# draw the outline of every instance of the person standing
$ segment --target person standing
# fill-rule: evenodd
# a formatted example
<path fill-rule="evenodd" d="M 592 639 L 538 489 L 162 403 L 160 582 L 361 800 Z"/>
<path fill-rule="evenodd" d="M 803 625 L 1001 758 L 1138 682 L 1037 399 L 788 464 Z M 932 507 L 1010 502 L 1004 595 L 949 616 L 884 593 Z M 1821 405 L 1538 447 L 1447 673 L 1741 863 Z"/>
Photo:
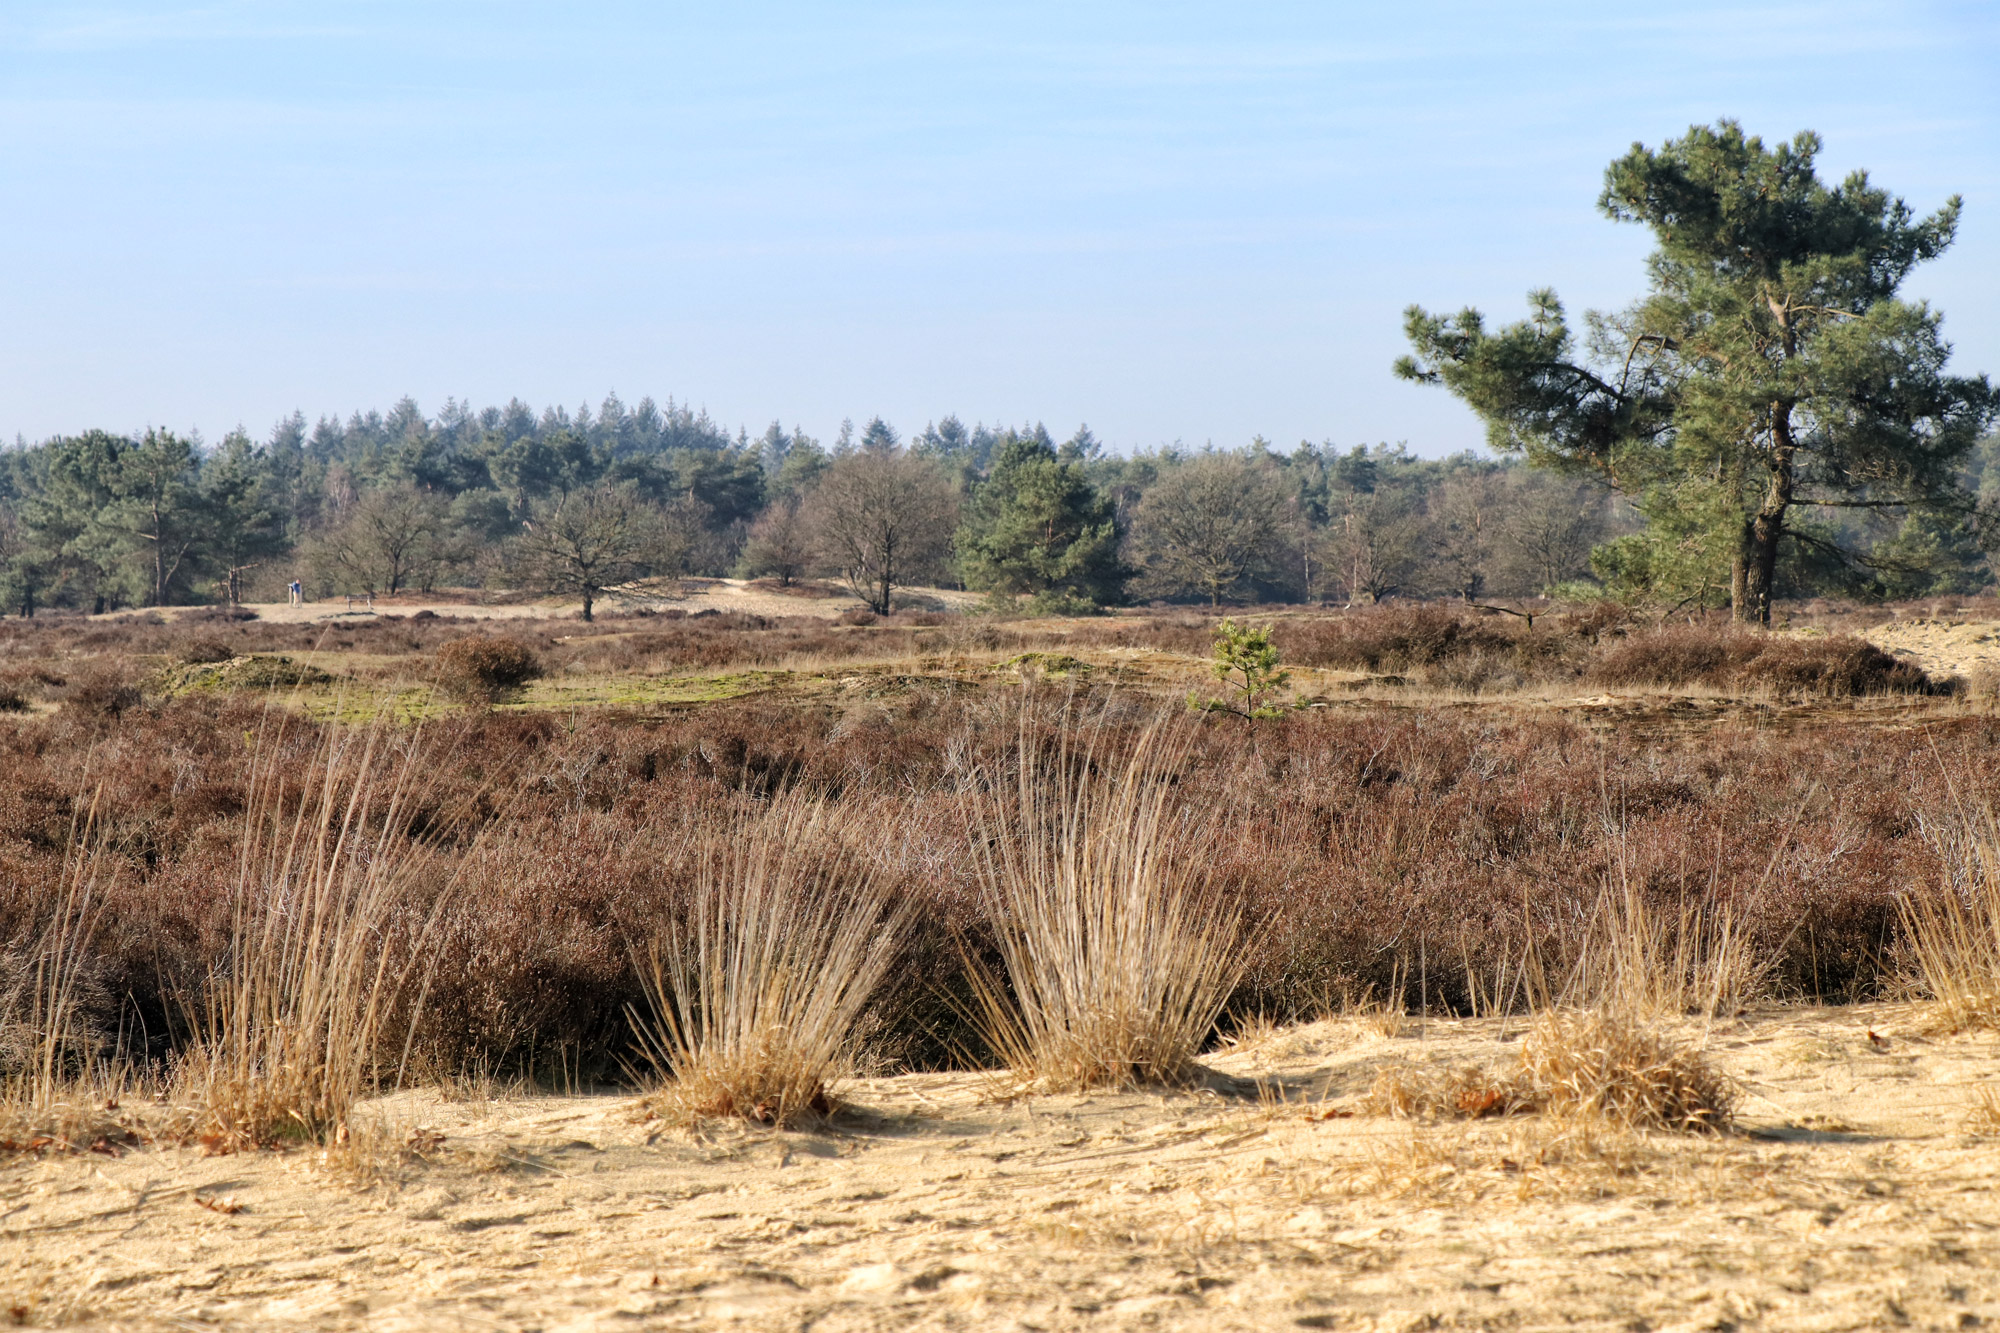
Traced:
<path fill-rule="evenodd" d="M 289 585 L 289 597 L 291 606 L 302 606 L 302 586 L 300 581 L 294 579 Z"/>

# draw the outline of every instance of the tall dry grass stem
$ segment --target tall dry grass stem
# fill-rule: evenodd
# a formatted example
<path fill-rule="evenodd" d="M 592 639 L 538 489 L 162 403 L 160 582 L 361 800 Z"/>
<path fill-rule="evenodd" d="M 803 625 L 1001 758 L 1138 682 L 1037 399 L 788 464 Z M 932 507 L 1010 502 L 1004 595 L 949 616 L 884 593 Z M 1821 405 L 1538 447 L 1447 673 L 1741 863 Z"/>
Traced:
<path fill-rule="evenodd" d="M 1907 938 L 1914 984 L 1929 1001 L 1933 1025 L 1948 1032 L 2000 1028 L 2000 821 L 1990 810 L 1980 817 L 1961 811 L 1952 819 L 1925 823 L 1923 830 L 1946 870 L 1945 883 L 1935 892 L 1906 894 L 1898 899 L 1898 912 Z"/>
<path fill-rule="evenodd" d="M 89 986 L 88 961 L 103 911 L 101 891 L 109 871 L 106 850 L 97 825 L 97 798 L 72 822 L 61 879 L 47 914 L 23 945 L 0 957 L 0 1146 L 66 1143 L 98 1132 L 105 1105 L 115 1103 L 126 1072 L 106 1061 L 84 1012 Z"/>
<path fill-rule="evenodd" d="M 638 961 L 648 1006 L 629 1014 L 657 1086 L 644 1099 L 648 1109 L 681 1121 L 736 1117 L 785 1126 L 828 1114 L 834 1109 L 837 1082 L 853 1070 L 862 1018 L 898 953 L 907 922 L 907 907 L 891 901 L 873 861 L 855 849 L 840 814 L 820 799 L 794 792 L 779 795 L 762 811 L 720 817 L 710 829 L 686 919 L 672 921 Z"/>
<path fill-rule="evenodd" d="M 974 805 L 980 875 L 1003 969 L 999 977 L 968 958 L 973 995 L 967 1016 L 979 1035 L 1026 1089 L 1045 1091 L 1188 1082 L 1199 1072 L 1196 1059 L 1244 971 L 1243 922 L 1210 887 L 1214 823 L 1182 808 L 1173 783 L 1190 750 L 1187 725 L 1165 717 L 1152 722 L 1123 753 L 1113 753 L 1111 737 L 1075 721 L 1067 707 L 1052 752 L 1036 742 L 1024 711 L 1015 772 L 995 776 Z"/>
<path fill-rule="evenodd" d="M 1765 980 L 1729 910 L 1686 902 L 1670 914 L 1651 907 L 1621 863 L 1616 883 L 1606 884 L 1566 966 L 1553 975 L 1532 946 L 1518 975 L 1532 1014 L 1514 1069 L 1500 1074 L 1476 1067 L 1437 1071 L 1386 1070 L 1368 1094 L 1371 1109 L 1397 1115 L 1470 1118 L 1534 1111 L 1582 1124 L 1610 1124 L 1626 1130 L 1714 1131 L 1729 1124 L 1737 1093 L 1735 1084 L 1705 1056 L 1710 1024 L 1760 991 Z"/>
<path fill-rule="evenodd" d="M 389 1040 L 392 1018 L 414 1029 L 425 986 L 424 943 L 447 899 L 443 893 L 425 910 L 409 891 L 425 847 L 406 830 L 426 764 L 417 735 L 393 733 L 386 725 L 321 727 L 310 746 L 297 745 L 298 726 L 273 719 L 261 735 L 246 798 L 226 955 L 192 1015 L 197 1034 L 176 1075 L 176 1100 L 194 1112 L 190 1133 L 213 1151 L 239 1150 L 286 1140 L 335 1141 L 343 1137 L 356 1102 L 389 1078 L 398 1082 L 409 1052 Z"/>
<path fill-rule="evenodd" d="M 1729 905 L 1713 906 L 1683 898 L 1670 912 L 1650 905 L 1621 865 L 1618 880 L 1601 892 L 1571 960 L 1559 977 L 1552 977 L 1532 952 L 1524 972 L 1531 1007 L 1541 1010 L 1557 1007 L 1614 1011 L 1642 1020 L 1712 1019 L 1735 1011 L 1764 991 L 1770 961 L 1755 957 Z"/>

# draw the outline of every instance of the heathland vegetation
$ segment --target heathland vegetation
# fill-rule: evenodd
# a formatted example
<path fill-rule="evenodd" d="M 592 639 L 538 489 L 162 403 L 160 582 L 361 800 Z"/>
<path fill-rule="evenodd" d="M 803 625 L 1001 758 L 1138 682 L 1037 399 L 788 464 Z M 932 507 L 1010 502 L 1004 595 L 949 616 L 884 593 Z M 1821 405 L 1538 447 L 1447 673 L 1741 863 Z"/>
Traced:
<path fill-rule="evenodd" d="M 538 1324 L 644 1233 L 652 1272 L 619 1276 L 623 1314 L 843 1316 L 893 1286 L 894 1321 L 988 1326 L 999 1311 L 1065 1328 L 1101 1307 L 967 1284 L 970 1268 L 1048 1240 L 1072 1267 L 1166 1271 L 1135 1320 L 1232 1301 L 1307 1328 L 1338 1325 L 1311 1274 L 1381 1269 L 1394 1216 L 1352 1229 L 1334 1213 L 1467 1205 L 1446 1230 L 1509 1205 L 1644 1196 L 1643 1232 L 1676 1207 L 1803 1210 L 1717 1272 L 1762 1274 L 1853 1206 L 1868 1242 L 1842 1261 L 1922 1274 L 1911 1308 L 1965 1316 L 1973 1234 L 1897 1152 L 1941 1121 L 1894 1059 L 1973 1080 L 1949 1118 L 1975 1140 L 1937 1160 L 1982 1182 L 2000 1097 L 1966 1035 L 2000 1031 L 2000 636 L 1984 504 L 2000 483 L 1986 381 L 1947 375 L 1936 316 L 1895 289 L 1950 240 L 1957 204 L 1922 222 L 1863 178 L 1822 186 L 1809 135 L 1771 152 L 1727 123 L 1612 164 L 1603 207 L 1656 230 L 1647 298 L 1592 325 L 1582 355 L 1552 294 L 1513 328 L 1411 310 L 1409 376 L 1457 392 L 1487 420 L 1499 458 L 1315 445 L 1108 453 L 1089 435 L 935 422 L 907 440 L 879 418 L 827 445 L 775 425 L 755 440 L 682 406 L 418 411 L 281 423 L 265 440 L 93 432 L 0 453 L 0 843 L 0 1154 L 49 1178 L 0 1241 L 35 1288 L 0 1292 L 17 1323 L 135 1312 L 264 1319 L 265 1263 L 187 1276 L 188 1218 L 149 1213 L 157 1179 L 108 1208 L 57 1218 L 91 1154 L 235 1155 L 228 1180 L 270 1182 L 262 1150 L 306 1147 L 311 1170 L 374 1188 L 391 1223 L 312 1234 L 335 1255 L 325 1319 L 360 1319 L 365 1270 L 459 1207 L 434 1286 L 467 1291 L 467 1252 L 583 1252 L 575 1285 L 532 1272 L 506 1308 Z M 465 1146 L 497 1090 L 563 1101 L 558 1139 Z M 93 1248 L 101 1224 L 173 1254 L 134 1274 Z M 1803 1312 L 1834 1266 L 1816 1249 L 1781 1283 Z M 188 1184 L 204 1229 L 264 1204 Z M 606 1225 L 514 1232 L 550 1200 L 542 1192 Z M 376 594 L 358 606 L 267 607 L 296 576 L 310 595 Z M 1564 1233 L 1618 1230 L 1630 1219 L 1595 1204 Z M 1908 636 L 1950 630 L 1966 652 L 1948 661 Z M 1678 1312 L 1617 1290 L 1591 1310 Z"/>

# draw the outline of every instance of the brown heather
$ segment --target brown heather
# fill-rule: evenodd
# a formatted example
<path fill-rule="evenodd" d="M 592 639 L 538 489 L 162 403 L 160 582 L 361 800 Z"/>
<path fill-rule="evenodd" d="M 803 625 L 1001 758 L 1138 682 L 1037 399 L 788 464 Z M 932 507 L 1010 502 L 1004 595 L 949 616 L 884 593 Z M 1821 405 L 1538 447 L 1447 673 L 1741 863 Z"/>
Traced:
<path fill-rule="evenodd" d="M 1228 1013 L 1286 1019 L 1366 995 L 1417 1014 L 1521 1002 L 1521 960 L 1534 957 L 1553 989 L 1588 952 L 1598 903 L 1629 892 L 1669 937 L 1684 916 L 1727 926 L 1741 969 L 1768 994 L 1842 1001 L 1892 989 L 1909 949 L 1897 894 L 1946 881 L 1949 855 L 1927 832 L 1949 808 L 1986 808 L 2000 793 L 2000 721 L 1947 708 L 1908 728 L 1870 725 L 1836 701 L 1787 714 L 1786 727 L 1649 720 L 1644 731 L 1501 703 L 1475 711 L 1413 699 L 1307 710 L 1260 726 L 1201 724 L 1172 760 L 1175 801 L 1218 821 L 1200 870 L 1216 902 L 1248 924 Z M 886 690 L 747 699 L 664 713 L 455 713 L 402 740 L 419 774 L 393 819 L 426 849 L 405 868 L 383 940 L 387 967 L 405 968 L 420 926 L 429 981 L 380 1015 L 379 1045 L 434 1076 L 617 1077 L 638 1055 L 629 1013 L 645 1011 L 644 949 L 667 921 L 682 920 L 727 819 L 785 787 L 810 787 L 862 842 L 884 894 L 913 913 L 889 987 L 862 1021 L 874 1067 L 926 1067 L 992 1054 L 963 1019 L 974 997 L 965 957 L 1003 968 L 966 803 L 1029 742 L 1051 753 L 1076 726 L 1096 729 L 1098 753 L 1124 755 L 1157 718 L 1154 703 L 1116 690 L 1075 699 L 1035 686 L 1025 718 L 1013 689 L 913 676 Z M 96 789 L 103 850 L 91 931 L 75 962 L 76 1020 L 108 1057 L 140 1069 L 187 1053 L 201 1034 L 187 1004 L 229 960 L 245 810 L 257 802 L 258 696 L 217 692 L 133 703 L 115 688 L 66 705 L 77 681 L 142 679 L 145 653 L 165 662 L 196 636 L 244 652 L 303 654 L 319 643 L 407 675 L 395 655 L 430 654 L 476 627 L 441 615 L 310 628 L 218 617 L 198 624 L 0 621 L 0 680 L 37 708 L 0 719 L 0 947 L 14 976 L 58 917 L 79 803 Z M 551 672 L 1010 653 L 1052 647 L 1147 647 L 1195 657 L 1213 637 L 1210 617 L 1181 613 L 1090 621 L 921 623 L 903 614 L 868 625 L 715 616 L 508 623 Z M 1520 620 L 1390 606 L 1348 616 L 1274 616 L 1287 658 L 1394 674 L 1458 670 L 1578 681 L 1645 633 L 1728 640 L 1727 629 L 1636 630 L 1614 609 Z M 321 729 L 299 723 L 284 809 L 304 800 Z M 1787 667 L 1784 689 L 1831 695 L 1869 677 Z M 1848 650 L 1832 636 L 1806 645 L 1823 665 Z M 1738 670 L 1727 650 L 1679 674 Z"/>

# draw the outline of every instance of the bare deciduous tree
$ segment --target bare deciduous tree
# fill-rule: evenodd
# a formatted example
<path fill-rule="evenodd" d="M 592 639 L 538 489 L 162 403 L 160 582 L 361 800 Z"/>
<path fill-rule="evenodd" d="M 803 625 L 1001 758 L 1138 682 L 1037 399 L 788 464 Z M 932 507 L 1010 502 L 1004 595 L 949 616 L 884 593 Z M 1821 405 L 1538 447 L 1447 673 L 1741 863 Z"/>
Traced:
<path fill-rule="evenodd" d="M 1264 466 L 1237 454 L 1204 454 L 1166 470 L 1144 496 L 1133 519 L 1134 545 L 1146 568 L 1141 587 L 1162 595 L 1200 594 L 1216 605 L 1271 562 L 1280 532 L 1286 500 L 1277 481 Z"/>
<path fill-rule="evenodd" d="M 592 621 L 594 604 L 608 589 L 648 575 L 673 556 L 674 534 L 658 509 L 639 498 L 630 486 L 599 485 L 568 492 L 533 505 L 514 546 L 513 572 L 517 581 L 550 593 L 581 597 L 584 621 Z"/>
<path fill-rule="evenodd" d="M 396 593 L 413 587 L 428 588 L 435 582 L 453 551 L 449 540 L 448 509 L 443 497 L 405 483 L 368 489 L 346 509 L 338 521 L 314 540 L 308 552 L 308 562 L 322 580 L 350 591 Z"/>
<path fill-rule="evenodd" d="M 1467 603 L 1485 595 L 1502 524 L 1499 508 L 1500 487 L 1491 473 L 1466 472 L 1448 479 L 1431 497 L 1428 508 L 1430 544 L 1440 590 Z"/>
<path fill-rule="evenodd" d="M 1562 582 L 1588 574 L 1590 550 L 1606 535 L 1606 506 L 1603 488 L 1592 483 L 1538 472 L 1522 471 L 1510 477 L 1504 498 L 1502 543 L 1504 563 L 1511 568 L 1514 582 L 1542 594 Z"/>
<path fill-rule="evenodd" d="M 749 577 L 775 576 L 782 586 L 789 586 L 811 567 L 814 554 L 812 539 L 799 498 L 787 496 L 773 501 L 750 526 L 740 562 L 741 572 Z"/>
<path fill-rule="evenodd" d="M 936 464 L 892 445 L 851 451 L 836 458 L 803 505 L 803 515 L 821 559 L 839 571 L 850 590 L 880 614 L 889 613 L 893 588 L 936 573 L 949 549 L 957 518 L 958 498 L 948 478 Z"/>
<path fill-rule="evenodd" d="M 1407 589 L 1419 571 L 1423 548 L 1423 525 L 1410 498 L 1400 487 L 1382 486 L 1370 491 L 1353 491 L 1342 497 L 1328 524 L 1326 569 L 1331 580 L 1340 587 L 1348 605 L 1376 602 Z"/>

